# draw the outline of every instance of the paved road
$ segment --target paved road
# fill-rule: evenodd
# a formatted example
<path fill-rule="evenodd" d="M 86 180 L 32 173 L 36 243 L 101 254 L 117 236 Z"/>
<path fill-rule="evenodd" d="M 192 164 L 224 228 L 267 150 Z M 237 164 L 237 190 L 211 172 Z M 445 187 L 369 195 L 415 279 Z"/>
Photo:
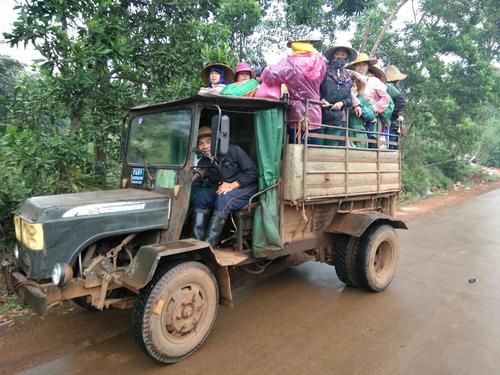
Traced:
<path fill-rule="evenodd" d="M 235 309 L 222 309 L 211 335 L 201 350 L 183 362 L 170 366 L 159 366 L 136 348 L 128 332 L 107 339 L 38 366 L 27 373 L 37 374 L 75 373 L 166 374 L 382 374 L 500 374 L 500 189 L 472 199 L 463 204 L 411 221 L 409 231 L 399 231 L 402 249 L 397 277 L 384 293 L 372 294 L 344 287 L 331 267 L 310 262 L 235 292 Z M 468 281 L 472 278 L 478 279 L 474 284 Z"/>

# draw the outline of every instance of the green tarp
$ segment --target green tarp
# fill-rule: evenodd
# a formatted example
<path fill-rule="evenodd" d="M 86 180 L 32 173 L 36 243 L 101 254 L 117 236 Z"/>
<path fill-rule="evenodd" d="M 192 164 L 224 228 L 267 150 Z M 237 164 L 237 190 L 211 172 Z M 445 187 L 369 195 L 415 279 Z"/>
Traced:
<path fill-rule="evenodd" d="M 277 183 L 279 176 L 281 164 L 281 156 L 283 143 L 284 119 L 283 109 L 279 108 L 263 111 L 256 113 L 255 124 L 256 144 L 259 173 L 259 190 L 265 189 Z M 279 205 L 278 188 L 273 188 L 260 195 L 260 204 L 256 209 L 253 221 L 253 234 L 252 243 L 254 256 L 258 258 L 273 257 L 280 254 L 283 249 L 280 233 L 279 212 Z"/>

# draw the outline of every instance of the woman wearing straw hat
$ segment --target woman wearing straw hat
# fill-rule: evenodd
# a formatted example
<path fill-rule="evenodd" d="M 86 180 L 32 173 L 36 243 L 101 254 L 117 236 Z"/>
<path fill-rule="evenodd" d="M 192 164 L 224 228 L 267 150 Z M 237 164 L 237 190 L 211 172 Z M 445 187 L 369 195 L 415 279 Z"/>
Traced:
<path fill-rule="evenodd" d="M 369 99 L 375 109 L 377 116 L 384 116 L 386 111 L 393 111 L 389 107 L 391 103 L 391 99 L 387 91 L 386 85 L 382 82 L 385 81 L 385 75 L 383 71 L 374 64 L 377 64 L 377 60 L 369 57 L 366 53 L 360 53 L 353 62 L 347 65 L 346 69 L 354 70 L 362 75 L 366 78 L 365 97 Z M 369 138 L 375 139 L 376 137 L 370 134 Z M 377 132 L 380 129 L 369 129 Z M 375 147 L 370 144 L 369 147 Z"/>
<path fill-rule="evenodd" d="M 256 75 L 248 63 L 244 62 L 239 62 L 235 68 L 235 72 L 236 78 L 235 82 L 227 86 L 222 90 L 221 95 L 234 96 L 243 96 L 250 97 L 254 96 L 255 92 L 259 86 L 259 82 L 255 78 Z"/>
<path fill-rule="evenodd" d="M 400 86 L 399 85 L 400 81 L 406 79 L 407 75 L 400 72 L 398 68 L 394 65 L 389 65 L 385 72 L 386 77 L 387 81 L 387 90 L 392 99 L 394 103 L 394 109 L 392 113 L 391 118 L 390 134 L 400 134 L 400 127 L 402 126 L 404 119 L 401 113 L 406 105 L 406 98 L 402 95 Z M 390 137 L 390 141 L 397 141 L 397 137 Z M 394 145 L 390 145 L 390 149 L 395 149 L 398 148 Z"/>
<path fill-rule="evenodd" d="M 364 131 L 370 128 L 373 128 L 372 124 L 376 122 L 376 113 L 370 101 L 365 96 L 366 78 L 360 74 L 354 71 L 349 71 L 352 79 L 352 94 L 359 100 L 360 104 L 361 113 L 358 117 L 358 114 L 353 112 L 349 119 L 349 123 L 348 127 L 352 129 Z M 360 141 L 358 139 L 368 139 L 367 134 L 364 132 L 349 131 L 350 137 L 355 137 L 354 145 L 357 147 L 367 148 L 369 143 Z"/>
<path fill-rule="evenodd" d="M 209 64 L 210 65 L 205 66 L 201 72 L 201 78 L 204 83 L 206 87 L 201 88 L 198 93 L 199 95 L 212 94 L 216 95 L 220 93 L 227 84 L 232 82 L 234 78 L 234 73 L 231 68 L 224 64 L 219 63 Z"/>
<path fill-rule="evenodd" d="M 346 63 L 357 56 L 357 52 L 345 43 L 328 48 L 325 53 L 327 60 L 327 71 L 323 81 L 320 87 L 320 94 L 322 105 L 322 124 L 329 125 L 338 127 L 342 126 L 342 121 L 344 114 L 344 109 L 352 107 L 351 88 L 351 78 L 345 67 Z M 331 135 L 344 136 L 344 130 L 327 127 L 322 129 L 323 133 Z M 345 142 L 336 140 L 323 140 L 325 145 L 341 146 L 345 145 Z"/>

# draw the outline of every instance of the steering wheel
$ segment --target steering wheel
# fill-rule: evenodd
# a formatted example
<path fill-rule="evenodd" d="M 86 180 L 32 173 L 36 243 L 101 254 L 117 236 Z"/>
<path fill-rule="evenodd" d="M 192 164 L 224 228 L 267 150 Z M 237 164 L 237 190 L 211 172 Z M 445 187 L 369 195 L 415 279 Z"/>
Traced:
<path fill-rule="evenodd" d="M 193 166 L 193 182 L 203 177 L 210 167 L 215 166 L 220 170 L 220 168 L 215 158 L 212 156 L 197 149 L 196 153 L 198 160 L 195 166 Z"/>

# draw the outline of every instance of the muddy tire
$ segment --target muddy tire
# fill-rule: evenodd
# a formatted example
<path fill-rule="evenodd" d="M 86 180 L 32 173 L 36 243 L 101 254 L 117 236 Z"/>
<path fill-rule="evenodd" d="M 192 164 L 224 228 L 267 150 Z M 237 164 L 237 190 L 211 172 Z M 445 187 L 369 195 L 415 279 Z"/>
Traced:
<path fill-rule="evenodd" d="M 143 291 L 135 302 L 132 314 L 131 328 L 135 341 L 144 352 L 159 362 L 167 364 L 179 361 L 195 352 L 204 342 L 211 330 L 216 318 L 218 307 L 218 289 L 216 280 L 209 268 L 198 262 L 185 262 L 159 272 Z"/>
<path fill-rule="evenodd" d="M 358 251 L 360 239 L 356 237 L 347 235 L 340 235 L 335 238 L 334 247 L 335 250 L 334 257 L 335 270 L 338 277 L 342 282 L 351 287 L 359 287 L 359 282 L 357 264 Z"/>
<path fill-rule="evenodd" d="M 377 292 L 384 290 L 390 283 L 395 275 L 397 262 L 399 255 L 399 243 L 394 228 L 388 225 L 382 225 L 372 229 L 363 235 L 361 239 L 358 251 L 358 278 L 360 286 L 370 291 Z"/>

